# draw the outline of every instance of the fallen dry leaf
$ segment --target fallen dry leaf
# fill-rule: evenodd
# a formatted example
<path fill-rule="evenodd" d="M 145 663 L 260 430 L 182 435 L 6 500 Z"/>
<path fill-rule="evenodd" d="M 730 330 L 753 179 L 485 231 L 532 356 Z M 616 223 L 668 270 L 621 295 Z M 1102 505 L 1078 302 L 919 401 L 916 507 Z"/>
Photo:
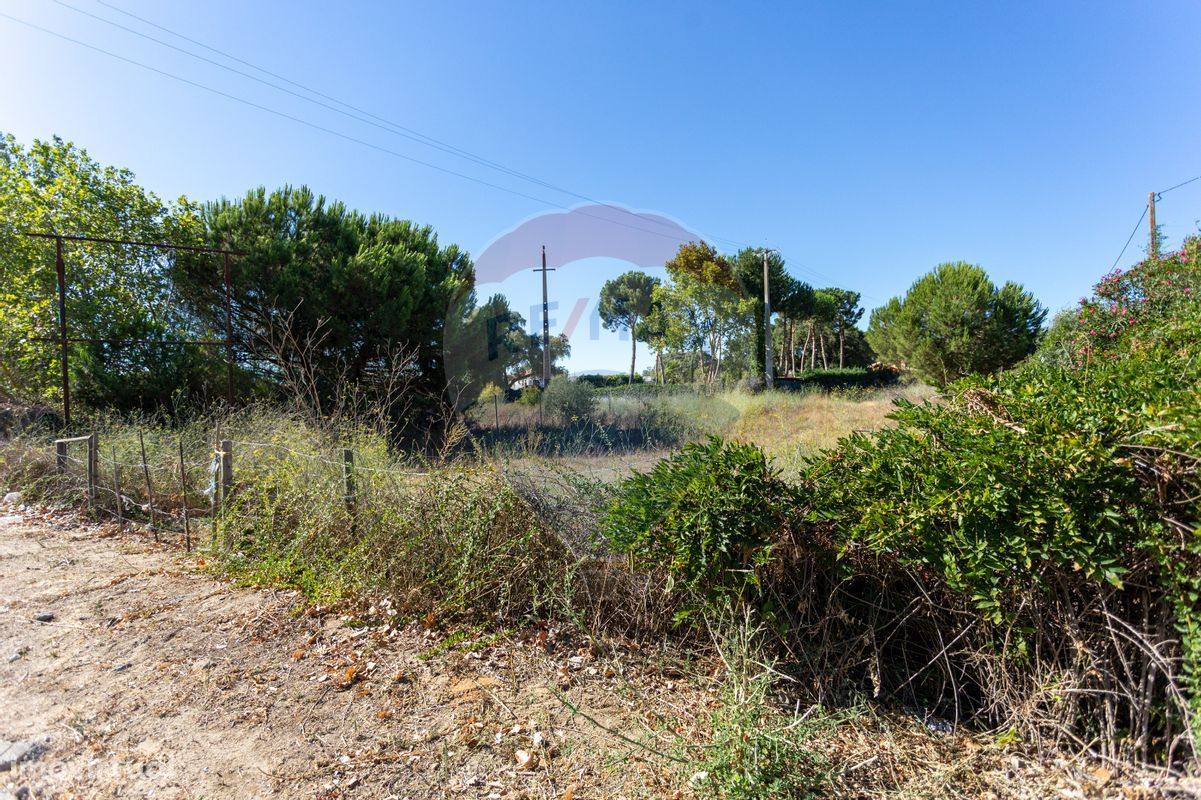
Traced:
<path fill-rule="evenodd" d="M 351 666 L 346 668 L 343 678 L 342 686 L 349 687 L 355 680 L 359 672 L 359 668 L 356 666 Z"/>
<path fill-rule="evenodd" d="M 517 750 L 515 753 L 515 757 L 519 770 L 527 770 L 532 769 L 534 762 L 534 757 L 532 753 L 524 750 Z"/>

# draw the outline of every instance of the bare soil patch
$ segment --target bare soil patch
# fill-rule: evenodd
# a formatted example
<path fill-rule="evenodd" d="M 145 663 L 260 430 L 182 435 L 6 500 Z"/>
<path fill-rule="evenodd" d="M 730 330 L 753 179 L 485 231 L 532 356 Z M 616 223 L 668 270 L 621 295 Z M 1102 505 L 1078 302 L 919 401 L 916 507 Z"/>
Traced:
<path fill-rule="evenodd" d="M 48 797 L 597 798 L 689 796 L 687 767 L 655 753 L 687 753 L 684 743 L 704 740 L 706 711 L 717 702 L 713 666 L 610 643 L 602 647 L 565 629 L 534 625 L 497 635 L 470 629 L 440 630 L 437 619 L 399 625 L 386 604 L 353 610 L 306 608 L 294 591 L 237 588 L 208 574 L 203 555 L 187 555 L 144 534 L 28 510 L 0 516 L 0 751 L 10 743 L 29 751 L 0 776 L 0 796 Z M 901 796 L 1088 797 L 1153 796 L 1146 779 L 1066 763 L 1048 764 L 962 736 L 924 735 L 917 726 L 879 717 L 838 728 L 822 748 L 838 774 L 830 788 L 851 796 Z"/>

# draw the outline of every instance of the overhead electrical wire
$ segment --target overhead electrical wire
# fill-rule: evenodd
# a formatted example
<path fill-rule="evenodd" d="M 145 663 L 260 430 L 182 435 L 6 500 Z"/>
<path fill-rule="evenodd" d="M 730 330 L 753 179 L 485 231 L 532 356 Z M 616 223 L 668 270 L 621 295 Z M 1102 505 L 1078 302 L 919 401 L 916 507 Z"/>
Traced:
<path fill-rule="evenodd" d="M 61 6 L 160 45 L 373 127 L 537 185 L 659 225 L 671 224 L 643 217 L 626 209 L 553 184 L 401 125 L 323 93 L 226 52 L 129 12 L 103 0 L 96 0 L 99 4 L 143 23 L 351 110 L 346 111 L 144 33 L 79 8 L 61 0 L 55 0 Z M 40 25 L 0 12 L 0 16 L 76 45 L 203 90 L 322 132 L 431 169 L 520 197 L 638 231 L 682 242 L 705 238 L 743 248 L 750 246 L 745 243 L 723 237 L 683 237 L 677 234 L 653 230 L 570 207 L 399 152 L 250 100 L 113 52 Z M 833 284 L 832 278 L 798 262 L 789 265 Z"/>
<path fill-rule="evenodd" d="M 356 112 L 352 114 L 205 57 L 86 11 L 61 0 L 55 0 L 59 5 L 138 36 L 315 104 L 386 131 L 516 177 L 593 204 L 604 206 L 623 213 L 631 213 L 625 209 L 527 174 L 390 120 L 272 71 L 194 38 L 135 14 L 103 0 L 95 0 L 98 4 L 137 21 L 288 84 L 309 93 Z M 741 248 L 750 247 L 746 243 L 724 237 L 710 236 L 711 241 L 725 243 Z M 834 282 L 831 278 L 803 264 L 795 263 L 797 268 L 823 280 Z M 655 220 L 646 221 L 666 225 Z"/>
<path fill-rule="evenodd" d="M 1201 175 L 1184 181 L 1169 188 L 1158 192 L 1156 194 L 1157 199 L 1163 196 L 1162 195 L 1197 181 L 1201 179 Z"/>
<path fill-rule="evenodd" d="M 1111 271 L 1116 268 L 1130 245 L 1146 217 L 1149 210 L 1149 204 L 1145 204 L 1139 218 L 1121 251 L 1111 267 Z M 1195 182 L 1201 180 L 1201 176 L 1197 176 L 1160 191 L 1153 193 L 1157 201 L 1161 199 L 1163 195 L 1177 189 Z"/>
<path fill-rule="evenodd" d="M 125 11 L 112 4 L 97 0 L 102 5 L 172 35 L 270 76 L 350 110 L 343 109 L 243 71 L 87 11 L 62 0 L 54 0 L 58 5 L 126 32 L 315 105 L 392 134 L 502 173 L 578 199 L 629 214 L 627 210 L 533 176 L 435 138 L 313 89 L 194 39 Z M 739 242 L 721 237 L 711 237 L 718 240 L 741 246 Z M 650 219 L 644 221 L 660 225 L 671 224 Z"/>
<path fill-rule="evenodd" d="M 570 207 L 436 164 L 374 143 L 206 85 L 130 58 L 5 13 L 0 11 L 2 17 L 85 48 L 197 88 L 359 145 L 469 181 L 569 212 L 574 211 Z M 656 231 L 575 209 L 574 212 L 612 224 L 677 241 L 685 242 L 695 240 L 678 235 Z M 621 210 L 625 213 L 636 216 L 634 212 Z"/>
<path fill-rule="evenodd" d="M 1111 267 L 1111 271 L 1115 269 L 1141 226 L 1148 212 L 1148 206 L 1144 205 L 1142 212 L 1131 233 L 1118 256 Z"/>

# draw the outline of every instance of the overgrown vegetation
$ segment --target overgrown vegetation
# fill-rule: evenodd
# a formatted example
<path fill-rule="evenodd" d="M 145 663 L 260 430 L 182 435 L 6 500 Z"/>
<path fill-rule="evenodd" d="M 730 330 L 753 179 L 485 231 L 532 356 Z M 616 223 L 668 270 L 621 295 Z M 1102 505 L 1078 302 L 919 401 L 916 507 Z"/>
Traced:
<path fill-rule="evenodd" d="M 788 620 L 781 642 L 798 650 L 805 673 L 821 677 L 820 702 L 862 692 L 998 728 L 1027 741 L 1071 742 L 1109 757 L 1188 762 L 1196 752 L 1200 706 L 1198 633 L 1201 545 L 1197 535 L 1201 428 L 1201 309 L 1195 293 L 1201 274 L 1195 238 L 1176 254 L 1106 278 L 1048 347 L 1070 347 L 1067 360 L 1056 352 L 996 378 L 972 377 L 951 386 L 944 404 L 899 403 L 893 425 L 871 434 L 854 433 L 807 465 L 788 525 L 776 526 L 775 558 L 755 564 L 775 621 Z M 705 512 L 709 500 L 693 498 L 639 521 L 648 540 L 639 547 L 671 552 L 678 529 L 668 521 Z M 618 490 L 626 508 L 655 508 L 659 483 L 640 475 Z M 687 469 L 705 474 L 693 450 L 656 469 L 663 476 Z M 731 590 L 746 584 L 746 573 L 719 573 Z M 716 441 L 704 455 L 715 466 L 725 456 Z M 852 650 L 830 647 L 837 640 L 863 643 Z M 619 547 L 631 537 L 616 528 Z"/>
<path fill-rule="evenodd" d="M 297 587 L 313 602 L 386 595 L 411 619 L 502 627 L 516 621 L 568 619 L 596 634 L 647 640 L 671 634 L 695 644 L 709 621 L 734 609 L 753 619 L 733 658 L 726 633 L 707 642 L 726 658 L 726 693 L 713 712 L 698 782 L 726 797 L 803 796 L 825 780 L 802 717 L 780 712 L 772 693 L 779 671 L 800 686 L 794 695 L 820 707 L 876 702 L 995 732 L 1005 740 L 1196 770 L 1201 719 L 1201 241 L 1102 279 L 1093 296 L 1057 319 L 1037 351 L 1043 309 L 1015 284 L 997 287 L 970 264 L 945 264 L 874 315 L 868 338 L 886 360 L 902 363 L 944 390 L 936 401 L 910 385 L 880 390 L 896 372 L 827 368 L 837 341 L 840 363 L 864 364 L 857 294 L 790 282 L 777 254 L 766 267 L 780 282 L 777 366 L 805 391 L 728 390 L 761 356 L 761 253 L 724 256 L 705 243 L 687 243 L 668 266 L 672 282 L 655 284 L 631 273 L 610 290 L 606 321 L 653 345 L 658 383 L 606 388 L 557 374 L 545 391 L 529 385 L 510 403 L 508 387 L 541 369 L 541 342 L 500 295 L 477 306 L 469 257 L 412 223 L 356 214 L 302 190 L 258 191 L 237 202 L 169 208 L 60 141 L 22 152 L 9 137 L 3 147 L 6 303 L 0 307 L 0 390 L 39 401 L 54 397 L 54 362 L 30 342 L 51 330 L 42 251 L 18 229 L 62 224 L 43 191 L 52 172 L 65 172 L 69 204 L 96 232 L 152 239 L 179 237 L 254 250 L 241 267 L 236 309 L 240 386 L 272 402 L 203 416 L 195 402 L 214 391 L 213 364 L 185 346 L 160 365 L 146 348 L 81 344 L 72 351 L 78 388 L 101 440 L 102 491 L 88 501 L 91 513 L 162 525 L 190 508 L 215 565 L 240 581 Z M 139 337 L 210 336 L 220 321 L 216 274 L 191 257 L 167 261 L 101 250 L 85 266 L 69 312 L 94 319 L 82 332 Z M 35 498 L 80 503 L 80 460 L 58 471 L 46 435 L 37 431 L 5 443 L 0 475 Z M 679 452 L 613 486 L 556 469 L 539 458 L 677 447 Z M 237 477 L 231 497 L 210 519 L 215 440 L 232 437 Z M 431 433 L 419 448 L 397 448 L 416 419 Z M 149 300 L 179 290 L 180 312 L 163 316 Z M 99 407 L 154 414 L 144 418 L 108 416 Z M 550 342 L 552 358 L 570 352 L 562 337 Z M 452 355 L 463 374 L 445 374 Z"/>
<path fill-rule="evenodd" d="M 787 527 L 798 498 L 794 487 L 783 480 L 761 450 L 753 445 L 725 443 L 713 436 L 706 444 L 689 444 L 648 472 L 631 476 L 615 491 L 604 520 L 604 533 L 615 549 L 629 554 L 633 562 L 642 569 L 665 569 L 669 578 L 668 590 L 680 587 L 701 603 L 697 607 L 690 598 L 683 609 L 688 613 L 734 600 L 746 600 L 758 587 L 758 571 L 772 561 L 772 546 Z"/>

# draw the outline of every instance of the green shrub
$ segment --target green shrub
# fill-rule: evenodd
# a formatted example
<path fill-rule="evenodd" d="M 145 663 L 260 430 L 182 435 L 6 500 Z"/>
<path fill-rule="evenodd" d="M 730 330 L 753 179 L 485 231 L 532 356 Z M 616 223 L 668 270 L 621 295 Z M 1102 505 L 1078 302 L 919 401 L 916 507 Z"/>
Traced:
<path fill-rule="evenodd" d="M 1012 725 L 1029 737 L 1066 730 L 1100 742 L 1107 753 L 1150 759 L 1168 732 L 1193 729 L 1174 749 L 1178 759 L 1201 738 L 1201 470 L 1201 300 L 1201 260 L 1194 241 L 1179 253 L 1104 278 L 1074 317 L 1061 317 L 1047 354 L 996 378 L 971 377 L 950 386 L 944 404 L 899 404 L 894 425 L 870 435 L 854 434 L 812 461 L 802 478 L 810 490 L 809 533 L 831 542 L 843 561 L 844 577 L 864 591 L 861 608 L 848 612 L 866 629 L 889 628 L 891 652 L 883 664 L 928 659 L 931 650 L 947 663 L 943 678 L 957 682 L 956 704 L 971 696 L 983 697 L 990 724 Z M 955 650 L 944 649 L 948 624 L 957 627 Z M 1146 682 L 1147 669 L 1159 672 L 1158 682 Z"/>
<path fill-rule="evenodd" d="M 804 391 L 814 389 L 829 391 L 838 389 L 877 388 L 895 385 L 899 382 L 899 373 L 894 370 L 886 368 L 882 369 L 848 368 L 836 369 L 807 370 L 790 377 L 777 377 L 774 382 L 777 388 L 796 391 Z"/>
<path fill-rule="evenodd" d="M 595 413 L 596 400 L 595 389 L 588 383 L 563 376 L 556 376 L 551 381 L 544 394 L 545 409 L 550 413 L 558 416 L 564 426 L 592 421 Z"/>
<path fill-rule="evenodd" d="M 597 389 L 626 386 L 631 385 L 630 380 L 630 376 L 626 374 L 583 374 L 574 377 L 576 380 L 587 383 Z M 633 380 L 633 385 L 640 385 L 645 383 L 643 376 L 635 374 Z"/>
<path fill-rule="evenodd" d="M 746 597 L 758 583 L 757 570 L 769 562 L 773 546 L 785 531 L 798 499 L 795 488 L 781 479 L 762 450 L 752 445 L 726 442 L 712 436 L 707 443 L 688 444 L 675 455 L 656 464 L 649 473 L 635 473 L 618 486 L 601 526 L 613 547 L 630 554 L 636 565 L 666 569 L 673 586 L 694 592 L 703 604 L 714 604 L 724 597 Z"/>
<path fill-rule="evenodd" d="M 522 405 L 529 406 L 537 406 L 542 400 L 543 390 L 539 387 L 534 385 L 530 385 L 522 388 L 516 402 Z"/>

